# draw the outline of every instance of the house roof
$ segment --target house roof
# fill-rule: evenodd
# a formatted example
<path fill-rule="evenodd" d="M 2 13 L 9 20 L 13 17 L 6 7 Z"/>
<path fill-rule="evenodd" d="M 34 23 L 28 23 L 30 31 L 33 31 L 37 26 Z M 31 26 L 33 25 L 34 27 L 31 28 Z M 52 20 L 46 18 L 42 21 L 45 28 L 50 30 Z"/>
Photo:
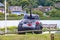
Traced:
<path fill-rule="evenodd" d="M 41 6 L 43 7 L 34 8 L 34 10 L 39 10 L 43 12 L 47 12 L 53 8 L 49 6 Z"/>
<path fill-rule="evenodd" d="M 22 7 L 20 6 L 9 6 L 9 10 L 14 11 L 22 11 Z"/>
<path fill-rule="evenodd" d="M 0 6 L 4 6 L 5 5 L 0 2 Z"/>
<path fill-rule="evenodd" d="M 60 8 L 60 2 L 59 2 L 55 4 L 55 7 Z"/>

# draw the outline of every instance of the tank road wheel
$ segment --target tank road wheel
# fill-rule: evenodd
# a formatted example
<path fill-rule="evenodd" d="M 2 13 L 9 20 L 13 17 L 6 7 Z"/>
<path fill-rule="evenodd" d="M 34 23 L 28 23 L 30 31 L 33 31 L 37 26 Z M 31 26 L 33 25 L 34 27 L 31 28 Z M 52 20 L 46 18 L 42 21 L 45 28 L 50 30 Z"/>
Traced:
<path fill-rule="evenodd" d="M 38 25 L 40 26 L 36 26 L 35 30 L 42 30 L 42 26 Z M 36 31 L 33 33 L 38 34 L 42 34 L 42 31 Z"/>
<path fill-rule="evenodd" d="M 25 30 L 22 28 L 22 24 L 19 24 L 18 27 L 18 34 L 25 34 L 25 32 L 19 32 Z"/>

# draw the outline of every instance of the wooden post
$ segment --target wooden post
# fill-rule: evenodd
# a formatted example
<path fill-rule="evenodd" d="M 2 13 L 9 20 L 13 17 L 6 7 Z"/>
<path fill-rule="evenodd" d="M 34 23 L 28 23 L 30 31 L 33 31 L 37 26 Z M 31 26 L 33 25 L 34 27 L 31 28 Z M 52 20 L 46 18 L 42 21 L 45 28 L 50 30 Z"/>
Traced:
<path fill-rule="evenodd" d="M 51 34 L 50 38 L 51 36 L 51 40 L 54 40 L 54 34 Z"/>

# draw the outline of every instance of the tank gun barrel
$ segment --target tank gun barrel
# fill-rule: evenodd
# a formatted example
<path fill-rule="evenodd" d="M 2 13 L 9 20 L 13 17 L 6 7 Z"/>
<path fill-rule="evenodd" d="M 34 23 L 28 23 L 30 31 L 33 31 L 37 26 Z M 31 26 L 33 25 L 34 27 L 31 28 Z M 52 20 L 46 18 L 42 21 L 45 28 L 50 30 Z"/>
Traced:
<path fill-rule="evenodd" d="M 32 18 L 32 12 L 30 7 L 30 18 Z"/>
<path fill-rule="evenodd" d="M 32 10 L 32 5 L 31 4 L 29 5 L 30 11 L 29 9 L 30 13 L 30 18 L 32 18 L 32 12 L 31 8 Z"/>

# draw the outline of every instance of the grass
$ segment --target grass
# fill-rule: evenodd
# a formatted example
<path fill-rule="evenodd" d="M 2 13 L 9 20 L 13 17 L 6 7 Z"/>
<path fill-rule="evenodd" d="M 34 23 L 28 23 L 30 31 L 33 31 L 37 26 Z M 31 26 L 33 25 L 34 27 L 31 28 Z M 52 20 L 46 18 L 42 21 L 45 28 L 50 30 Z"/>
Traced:
<path fill-rule="evenodd" d="M 46 40 L 47 39 L 47 40 L 50 39 L 48 36 L 50 35 L 41 35 L 39 34 L 39 35 L 36 35 L 36 34 L 32 35 L 32 34 L 29 34 L 29 35 L 28 34 L 27 35 L 13 35 L 13 36 L 11 35 L 10 36 L 5 36 L 3 35 L 3 36 L 0 36 L 0 38 L 1 40 L 37 40 L 37 39 L 40 40 L 41 39 L 41 40 Z M 42 37 L 44 37 L 42 38 Z M 47 38 L 48 38 L 48 39 Z"/>
<path fill-rule="evenodd" d="M 41 20 L 60 20 L 60 17 L 40 17 Z"/>
<path fill-rule="evenodd" d="M 23 18 L 23 16 L 20 16 L 16 17 L 7 17 L 8 20 L 19 20 Z"/>
<path fill-rule="evenodd" d="M 40 20 L 60 20 L 60 17 L 40 17 Z M 19 16 L 15 17 L 7 17 L 8 20 L 19 20 L 23 18 L 23 16 Z M 0 17 L 0 20 L 4 20 L 6 18 L 4 17 Z"/>
<path fill-rule="evenodd" d="M 50 40 L 50 34 L 32 34 L 20 35 L 16 34 L 14 35 L 3 35 L 1 36 L 0 34 L 0 40 Z M 60 34 L 55 34 L 54 37 L 57 36 L 55 37 L 60 37 Z M 54 40 L 59 40 L 60 38 L 54 38 Z"/>
<path fill-rule="evenodd" d="M 15 17 L 7 17 L 7 20 L 19 20 L 23 18 L 23 16 L 19 16 Z M 6 18 L 4 17 L 0 17 L 0 20 L 4 20 Z"/>
<path fill-rule="evenodd" d="M 60 40 L 60 34 L 55 34 L 54 37 L 55 40 Z"/>

